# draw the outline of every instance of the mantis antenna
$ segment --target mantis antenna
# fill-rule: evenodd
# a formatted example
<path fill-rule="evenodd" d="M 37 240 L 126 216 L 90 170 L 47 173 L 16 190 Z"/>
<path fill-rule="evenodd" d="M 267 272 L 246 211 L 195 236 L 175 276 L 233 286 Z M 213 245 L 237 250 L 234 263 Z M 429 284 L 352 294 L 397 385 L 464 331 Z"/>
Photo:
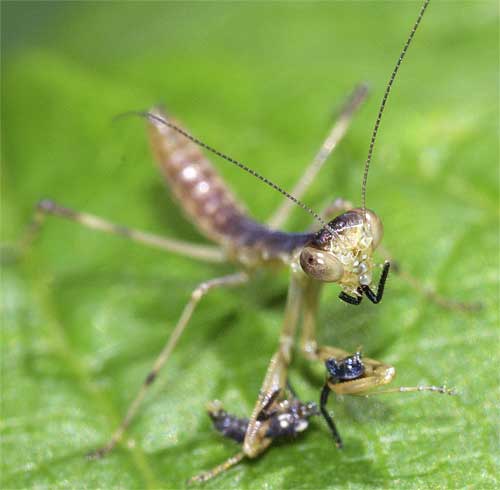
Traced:
<path fill-rule="evenodd" d="M 165 125 L 201 147 L 245 171 L 266 184 L 286 197 L 311 215 L 324 227 L 334 235 L 338 237 L 338 233 L 310 207 L 292 195 L 270 180 L 246 165 L 216 149 L 195 137 L 166 119 L 150 112 L 133 111 L 118 115 L 122 117 L 129 115 L 137 115 L 158 123 Z"/>
<path fill-rule="evenodd" d="M 362 201 L 363 215 L 366 216 L 366 191 L 368 174 L 373 152 L 375 142 L 386 103 L 396 76 L 417 29 L 429 4 L 430 0 L 425 0 L 418 15 L 417 19 L 412 28 L 408 38 L 400 54 L 386 87 L 375 123 L 371 139 L 365 164 L 362 185 Z"/>

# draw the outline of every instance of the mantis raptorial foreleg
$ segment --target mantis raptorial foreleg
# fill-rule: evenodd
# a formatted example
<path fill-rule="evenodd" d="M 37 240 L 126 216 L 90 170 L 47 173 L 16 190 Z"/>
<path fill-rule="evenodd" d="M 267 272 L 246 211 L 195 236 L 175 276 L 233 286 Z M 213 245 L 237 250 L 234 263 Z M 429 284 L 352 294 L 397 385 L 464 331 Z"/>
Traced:
<path fill-rule="evenodd" d="M 391 382 L 396 372 L 394 367 L 371 358 L 364 357 L 358 352 L 353 355 L 344 350 L 335 347 L 318 345 L 315 334 L 315 318 L 317 295 L 311 293 L 309 297 L 305 294 L 304 307 L 304 319 L 301 343 L 301 348 L 304 356 L 309 359 L 324 362 L 327 369 L 328 376 L 321 393 L 320 400 L 320 410 L 328 425 L 337 447 L 342 447 L 342 440 L 331 415 L 326 408 L 330 391 L 337 394 L 360 395 L 370 396 L 368 395 L 395 392 L 415 392 L 428 391 L 449 394 L 453 394 L 454 390 L 450 390 L 443 386 L 428 386 L 400 387 L 384 390 L 376 389 Z"/>
<path fill-rule="evenodd" d="M 272 442 L 280 440 L 282 441 L 294 439 L 308 428 L 310 418 L 319 415 L 318 406 L 313 402 L 301 402 L 288 382 L 286 390 L 280 390 L 271 394 L 256 418 L 261 424 L 259 430 L 261 437 Z M 243 442 L 249 423 L 248 419 L 235 416 L 227 412 L 220 401 L 215 401 L 208 404 L 208 412 L 216 430 L 226 437 L 239 443 Z M 206 481 L 234 466 L 245 457 L 245 453 L 241 451 L 210 470 L 202 472 L 189 480 L 190 483 Z"/>
<path fill-rule="evenodd" d="M 251 458 L 256 457 L 268 448 L 274 439 L 267 434 L 266 427 L 269 420 L 262 416 L 271 405 L 276 402 L 287 389 L 287 379 L 288 367 L 291 361 L 293 341 L 294 336 L 300 316 L 303 301 L 305 297 L 304 293 L 312 284 L 297 267 L 292 267 L 292 271 L 282 329 L 277 350 L 271 359 L 255 406 L 250 417 L 243 444 L 243 450 L 211 470 L 202 473 L 192 478 L 189 483 L 206 481 L 235 465 L 246 457 Z"/>
<path fill-rule="evenodd" d="M 288 368 L 292 358 L 292 349 L 295 333 L 306 293 L 312 282 L 305 278 L 303 273 L 299 269 L 292 266 L 291 280 L 288 291 L 288 295 L 283 324 L 279 340 L 279 345 L 269 364 L 256 404 L 251 415 L 243 446 L 243 451 L 247 457 L 252 458 L 257 456 L 269 446 L 271 439 L 263 437 L 259 430 L 261 423 L 258 416 L 269 403 L 276 393 L 286 389 Z"/>
<path fill-rule="evenodd" d="M 388 249 L 384 245 L 379 245 L 378 250 L 383 259 L 383 263 L 390 262 L 392 272 L 401 278 L 406 283 L 420 294 L 424 296 L 434 303 L 443 308 L 452 310 L 473 311 L 477 310 L 481 308 L 481 304 L 477 302 L 464 302 L 448 298 L 440 294 L 435 290 L 424 285 L 423 282 L 408 272 L 400 266 L 399 261 L 394 260 Z M 324 209 L 321 215 L 325 220 L 331 219 L 341 213 L 351 209 L 355 206 L 350 202 L 341 198 L 337 198 L 329 205 Z"/>

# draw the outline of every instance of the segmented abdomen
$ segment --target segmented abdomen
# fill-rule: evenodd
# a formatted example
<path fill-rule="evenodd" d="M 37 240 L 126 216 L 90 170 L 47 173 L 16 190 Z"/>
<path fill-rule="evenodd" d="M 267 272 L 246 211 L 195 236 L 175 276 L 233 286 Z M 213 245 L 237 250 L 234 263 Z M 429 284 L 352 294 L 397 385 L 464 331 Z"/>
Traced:
<path fill-rule="evenodd" d="M 295 249 L 304 245 L 313 236 L 308 233 L 288 233 L 272 230 L 249 218 L 246 214 L 243 207 L 224 183 L 214 168 L 196 144 L 158 120 L 150 119 L 150 134 L 153 151 L 162 173 L 187 216 L 207 237 L 233 251 L 235 258 L 250 265 L 258 261 L 279 259 L 286 262 Z M 155 109 L 150 112 L 161 118 L 165 118 L 161 111 Z M 178 125 L 169 118 L 168 121 Z"/>

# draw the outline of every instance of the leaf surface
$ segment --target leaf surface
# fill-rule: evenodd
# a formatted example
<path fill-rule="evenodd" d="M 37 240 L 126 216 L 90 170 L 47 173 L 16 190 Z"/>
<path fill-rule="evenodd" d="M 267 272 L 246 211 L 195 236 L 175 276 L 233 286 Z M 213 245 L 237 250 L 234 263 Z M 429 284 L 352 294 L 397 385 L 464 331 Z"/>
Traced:
<path fill-rule="evenodd" d="M 245 162 L 286 188 L 291 188 L 325 135 L 335 110 L 358 81 L 370 81 L 373 95 L 353 121 L 350 131 L 305 199 L 316 210 L 338 195 L 359 203 L 362 167 L 382 90 L 419 7 L 418 3 L 90 3 L 9 3 L 2 4 L 3 59 L 2 82 L 2 241 L 5 251 L 21 234 L 38 199 L 48 196 L 74 209 L 88 211 L 122 224 L 202 244 L 205 240 L 185 221 L 152 165 L 141 120 L 111 121 L 116 114 L 161 102 L 197 136 Z M 405 269 L 448 298 L 483 302 L 483 310 L 470 314 L 441 309 L 392 274 L 382 305 L 353 307 L 338 302 L 336 285 L 325 287 L 319 321 L 321 341 L 352 351 L 361 344 L 367 354 L 395 365 L 398 385 L 447 384 L 457 387 L 459 397 L 422 394 L 339 399 L 329 403 L 345 441 L 345 450 L 336 450 L 321 419 L 295 442 L 274 447 L 256 461 L 246 462 L 207 484 L 206 488 L 329 489 L 493 488 L 498 485 L 498 273 L 498 3 L 440 2 L 431 5 L 394 87 L 381 128 L 368 185 L 368 203 L 385 221 L 385 244 Z M 162 253 L 53 219 L 23 261 L 4 264 L 2 282 L 2 412 L 1 416 L 2 488 L 183 488 L 188 477 L 223 461 L 238 448 L 215 434 L 204 411 L 206 401 L 220 398 L 233 413 L 249 415 L 277 340 L 285 299 L 287 273 L 265 273 L 241 290 L 215 292 L 202 301 L 167 368 L 156 383 L 121 448 L 100 462 L 88 462 L 83 455 L 106 441 L 143 380 L 197 282 L 232 271 Z M 217 167 L 256 218 L 265 220 L 282 198 L 247 175 L 216 160 Z M 321 366 L 309 366 L 298 358 L 290 372 L 294 386 L 304 400 L 317 400 L 324 375 Z M 309 227 L 308 216 L 297 209 L 287 227 L 295 232 Z"/>

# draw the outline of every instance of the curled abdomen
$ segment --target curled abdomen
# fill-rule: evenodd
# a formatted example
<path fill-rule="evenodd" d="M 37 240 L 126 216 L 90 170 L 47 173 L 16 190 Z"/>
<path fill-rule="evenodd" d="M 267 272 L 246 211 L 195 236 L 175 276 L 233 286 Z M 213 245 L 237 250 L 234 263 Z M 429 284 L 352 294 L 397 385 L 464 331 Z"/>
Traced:
<path fill-rule="evenodd" d="M 277 260 L 286 261 L 294 251 L 308 241 L 312 235 L 308 233 L 287 233 L 270 229 L 248 217 L 243 207 L 224 183 L 214 168 L 196 144 L 161 121 L 166 116 L 156 109 L 150 112 L 159 119 L 150 119 L 150 133 L 152 148 L 161 171 L 182 208 L 187 216 L 204 235 L 229 249 L 236 259 L 249 264 L 264 260 Z M 177 124 L 168 118 L 169 123 Z"/>
<path fill-rule="evenodd" d="M 218 242 L 224 242 L 231 234 L 230 224 L 238 220 L 244 216 L 244 211 L 230 190 L 226 187 L 213 167 L 197 145 L 158 120 L 150 119 L 150 134 L 152 147 L 161 171 L 173 193 L 189 219 L 208 237 Z M 158 109 L 151 113 L 161 118 L 166 118 Z"/>

